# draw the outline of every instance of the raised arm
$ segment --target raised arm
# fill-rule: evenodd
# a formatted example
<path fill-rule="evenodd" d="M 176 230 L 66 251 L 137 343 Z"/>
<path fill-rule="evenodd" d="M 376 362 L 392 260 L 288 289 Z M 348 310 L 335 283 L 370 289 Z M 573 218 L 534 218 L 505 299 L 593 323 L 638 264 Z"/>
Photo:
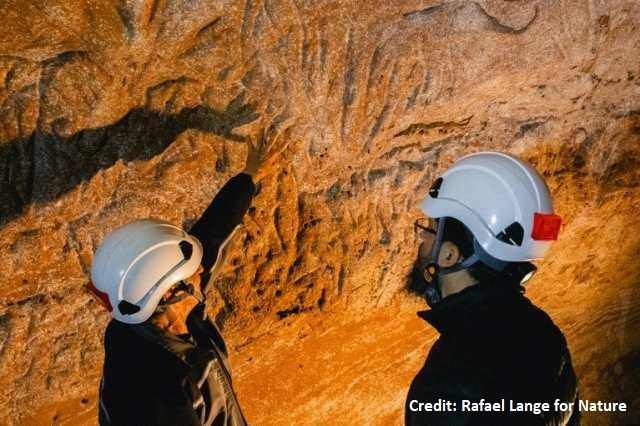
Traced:
<path fill-rule="evenodd" d="M 247 157 L 244 171 L 229 180 L 216 196 L 198 221 L 192 226 L 190 233 L 199 239 L 203 246 L 204 253 L 202 262 L 204 269 L 208 272 L 214 265 L 221 245 L 241 222 L 251 203 L 255 190 L 254 180 L 262 170 L 261 169 L 264 164 L 279 154 L 286 148 L 287 144 L 281 144 L 274 150 L 278 137 L 270 138 L 265 136 L 263 129 L 259 134 L 257 140 L 247 139 Z"/>
<path fill-rule="evenodd" d="M 194 224 L 189 233 L 199 239 L 203 246 L 204 253 L 202 263 L 205 271 L 209 271 L 215 262 L 220 246 L 238 224 L 242 222 L 244 216 L 250 205 L 255 189 L 252 177 L 245 173 L 240 173 L 228 181 L 215 197 L 198 221 Z"/>

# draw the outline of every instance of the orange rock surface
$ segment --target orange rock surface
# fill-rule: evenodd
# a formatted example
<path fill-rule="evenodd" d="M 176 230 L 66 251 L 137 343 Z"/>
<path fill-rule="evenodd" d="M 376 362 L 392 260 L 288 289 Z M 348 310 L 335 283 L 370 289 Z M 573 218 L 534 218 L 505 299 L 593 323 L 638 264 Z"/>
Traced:
<path fill-rule="evenodd" d="M 94 424 L 102 355 L 101 337 L 108 318 L 82 289 L 89 277 L 92 253 L 108 231 L 135 218 L 156 217 L 189 226 L 228 178 L 243 168 L 246 138 L 269 126 L 290 144 L 278 161 L 266 170 L 253 205 L 229 249 L 209 302 L 229 342 L 237 391 L 250 423 L 258 425 L 354 424 L 401 425 L 405 393 L 437 334 L 414 314 L 425 305 L 403 290 L 417 247 L 411 224 L 420 213 L 415 208 L 434 178 L 462 154 L 491 149 L 511 152 L 530 160 L 546 176 L 563 224 L 561 235 L 527 290 L 531 299 L 549 313 L 567 335 L 583 399 L 629 402 L 629 413 L 584 413 L 584 425 L 640 423 L 640 218 L 640 3 L 632 0 L 323 1 L 285 0 L 6 0 L 0 3 L 0 316 L 0 424 Z"/>

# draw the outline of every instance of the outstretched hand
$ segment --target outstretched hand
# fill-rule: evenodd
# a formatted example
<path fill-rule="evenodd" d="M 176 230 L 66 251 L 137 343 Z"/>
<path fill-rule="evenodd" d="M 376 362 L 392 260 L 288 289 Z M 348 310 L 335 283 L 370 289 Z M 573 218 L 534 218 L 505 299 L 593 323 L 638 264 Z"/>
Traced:
<path fill-rule="evenodd" d="M 247 140 L 247 155 L 244 173 L 248 174 L 255 179 L 264 164 L 269 162 L 283 152 L 288 147 L 288 142 L 283 143 L 279 143 L 281 132 L 273 135 L 271 130 L 266 133 L 263 127 L 259 132 L 255 140 L 250 137 Z"/>

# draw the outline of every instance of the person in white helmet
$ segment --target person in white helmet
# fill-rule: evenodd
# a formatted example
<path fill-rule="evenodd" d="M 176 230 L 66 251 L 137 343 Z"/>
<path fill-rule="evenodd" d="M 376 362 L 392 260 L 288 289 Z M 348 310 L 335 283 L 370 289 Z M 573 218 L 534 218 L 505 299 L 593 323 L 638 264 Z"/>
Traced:
<path fill-rule="evenodd" d="M 92 282 L 88 287 L 112 314 L 113 318 L 106 329 L 104 341 L 105 355 L 100 392 L 99 421 L 101 425 L 214 425 L 241 426 L 247 424 L 233 390 L 224 340 L 218 329 L 205 313 L 203 290 L 201 283 L 209 278 L 224 243 L 235 228 L 240 224 L 254 193 L 253 178 L 267 157 L 275 153 L 262 135 L 257 144 L 249 143 L 245 170 L 228 181 L 188 233 L 178 227 L 159 220 L 138 220 L 123 226 L 107 235 L 95 253 L 92 266 Z"/>
<path fill-rule="evenodd" d="M 536 270 L 531 260 L 542 258 L 558 235 L 562 219 L 554 214 L 550 194 L 542 177 L 529 165 L 516 157 L 496 152 L 481 152 L 461 158 L 434 182 L 420 207 L 428 218 L 416 221 L 416 231 L 421 241 L 409 288 L 425 297 L 431 309 L 417 314 L 438 330 L 440 336 L 431 349 L 424 365 L 413 380 L 406 399 L 405 425 L 559 425 L 579 423 L 577 382 L 564 336 L 548 315 L 531 303 L 524 295 L 524 284 Z M 519 403 L 548 403 L 548 410 L 511 411 Z M 440 401 L 440 407 L 432 405 Z"/>

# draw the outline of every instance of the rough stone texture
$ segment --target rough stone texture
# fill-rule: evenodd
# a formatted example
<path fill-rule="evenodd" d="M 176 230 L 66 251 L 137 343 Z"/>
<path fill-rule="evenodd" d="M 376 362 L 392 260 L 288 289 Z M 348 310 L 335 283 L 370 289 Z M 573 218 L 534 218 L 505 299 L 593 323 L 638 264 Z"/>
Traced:
<path fill-rule="evenodd" d="M 269 125 L 290 145 L 260 183 L 260 190 L 240 232 L 233 241 L 210 302 L 228 337 L 239 397 L 253 424 L 400 424 L 406 388 L 437 335 L 413 314 L 423 305 L 402 290 L 417 246 L 411 226 L 429 183 L 458 156 L 482 149 L 499 149 L 525 156 L 546 176 L 564 223 L 560 238 L 530 286 L 529 296 L 552 316 L 567 335 L 584 398 L 631 402 L 629 414 L 585 413 L 584 424 L 628 424 L 640 422 L 640 261 L 639 179 L 640 142 L 640 4 L 632 0 L 324 1 L 292 0 L 199 1 L 195 0 L 4 0 L 0 5 L 0 275 L 0 424 L 94 424 L 102 352 L 101 336 L 108 317 L 84 293 L 93 250 L 109 230 L 132 219 L 152 216 L 189 225 L 226 180 L 243 168 L 244 138 Z"/>

